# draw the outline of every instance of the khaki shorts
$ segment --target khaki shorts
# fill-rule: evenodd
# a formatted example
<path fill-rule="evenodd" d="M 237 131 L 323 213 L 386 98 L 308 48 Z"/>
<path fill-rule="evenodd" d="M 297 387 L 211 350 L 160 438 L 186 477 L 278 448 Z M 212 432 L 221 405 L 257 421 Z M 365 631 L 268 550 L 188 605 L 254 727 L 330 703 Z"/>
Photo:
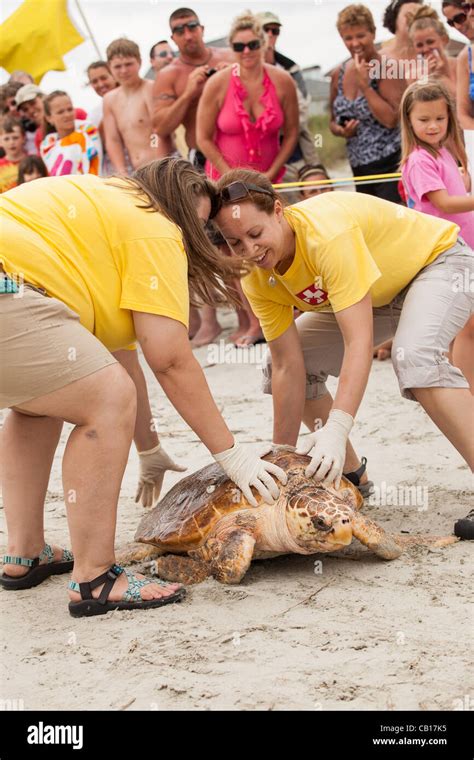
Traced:
<path fill-rule="evenodd" d="M 100 341 L 81 325 L 77 314 L 59 300 L 46 296 L 26 283 L 17 294 L 0 294 L 0 408 L 16 406 L 59 389 L 116 362 L 116 360 Z"/>
<path fill-rule="evenodd" d="M 393 338 L 392 361 L 402 396 L 415 401 L 410 389 L 433 387 L 468 388 L 468 384 L 461 371 L 450 364 L 447 356 L 451 342 L 465 325 L 473 311 L 474 252 L 460 237 L 456 244 L 438 256 L 436 260 L 420 271 L 411 283 L 388 305 L 373 309 L 374 346 Z M 305 312 L 295 322 L 302 346 L 306 371 L 306 399 L 322 398 L 328 392 L 325 383 L 329 375 L 338 377 L 344 354 L 344 342 L 334 313 L 329 312 Z M 264 393 L 271 393 L 271 356 L 268 350 L 263 382 Z M 399 255 L 409 255 L 408 251 Z"/>

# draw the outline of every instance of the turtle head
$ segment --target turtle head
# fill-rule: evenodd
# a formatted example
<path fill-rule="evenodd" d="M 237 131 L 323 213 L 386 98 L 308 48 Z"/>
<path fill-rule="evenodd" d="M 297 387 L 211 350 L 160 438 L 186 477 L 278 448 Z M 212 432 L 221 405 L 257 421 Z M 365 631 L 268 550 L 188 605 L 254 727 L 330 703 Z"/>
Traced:
<path fill-rule="evenodd" d="M 336 490 L 319 484 L 311 484 L 300 489 L 288 498 L 287 509 L 287 525 L 295 541 L 307 550 L 322 551 L 332 551 L 350 544 L 352 540 L 352 523 L 354 511 L 352 506 L 339 497 Z"/>

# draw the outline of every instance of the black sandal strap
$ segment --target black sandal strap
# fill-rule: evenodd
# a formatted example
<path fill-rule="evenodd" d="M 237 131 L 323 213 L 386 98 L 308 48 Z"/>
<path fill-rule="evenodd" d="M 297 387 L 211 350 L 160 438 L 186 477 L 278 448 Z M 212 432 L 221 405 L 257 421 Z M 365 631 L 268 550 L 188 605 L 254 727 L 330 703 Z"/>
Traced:
<path fill-rule="evenodd" d="M 361 466 L 355 471 L 348 473 L 344 473 L 344 477 L 356 486 L 359 486 L 361 477 L 366 471 L 367 460 L 364 456 L 361 459 Z"/>
<path fill-rule="evenodd" d="M 111 590 L 117 579 L 123 571 L 123 568 L 118 565 L 114 564 L 104 573 L 89 582 L 84 582 L 79 584 L 80 593 L 83 600 L 88 600 L 93 599 L 92 590 L 103 584 L 103 587 L 97 600 L 101 605 L 106 603 Z"/>

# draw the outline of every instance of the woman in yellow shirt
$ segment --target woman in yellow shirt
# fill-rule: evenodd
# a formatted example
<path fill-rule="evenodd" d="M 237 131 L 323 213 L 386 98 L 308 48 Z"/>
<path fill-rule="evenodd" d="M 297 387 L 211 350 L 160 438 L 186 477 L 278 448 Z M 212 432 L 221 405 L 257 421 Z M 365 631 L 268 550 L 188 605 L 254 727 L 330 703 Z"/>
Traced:
<path fill-rule="evenodd" d="M 295 445 L 302 419 L 312 432 L 301 451 L 312 455 L 306 475 L 337 483 L 344 471 L 358 484 L 364 469 L 350 444 L 348 437 L 365 390 L 372 361 L 373 346 L 395 336 L 391 355 L 403 397 L 418 401 L 472 468 L 474 457 L 473 427 L 465 422 L 474 419 L 474 400 L 462 372 L 450 364 L 447 357 L 451 343 L 467 321 L 472 307 L 472 282 L 473 252 L 458 235 L 458 226 L 370 196 L 347 192 L 326 193 L 284 209 L 266 176 L 245 170 L 232 170 L 219 179 L 211 215 L 232 250 L 254 266 L 242 282 L 243 289 L 261 325 L 270 349 L 263 388 L 274 396 L 274 444 Z M 334 401 L 324 384 L 328 375 L 340 377 Z M 304 313 L 294 322 L 293 314 L 295 306 Z"/>
<path fill-rule="evenodd" d="M 179 584 L 160 584 L 135 575 L 115 564 L 114 547 L 117 501 L 136 421 L 137 388 L 113 353 L 127 351 L 137 339 L 149 364 L 172 404 L 242 491 L 255 504 L 251 485 L 269 502 L 279 494 L 272 474 L 286 483 L 286 473 L 237 444 L 214 403 L 200 365 L 194 357 L 188 339 L 189 285 L 204 302 L 212 302 L 216 290 L 227 298 L 225 283 L 234 279 L 239 264 L 221 257 L 209 242 L 202 223 L 210 213 L 209 182 L 182 159 L 168 159 L 145 166 L 128 179 L 104 179 L 89 175 L 42 179 L 19 187 L 1 196 L 1 260 L 4 275 L 0 278 L 1 339 L 0 406 L 11 408 L 4 426 L 2 446 L 3 491 L 9 543 L 0 585 L 12 590 L 34 586 L 50 575 L 72 570 L 72 553 L 44 543 L 43 508 L 50 470 L 63 420 L 74 424 L 63 458 L 63 482 L 74 558 L 69 607 L 72 616 L 101 614 L 111 609 L 154 607 L 181 599 L 184 592 Z M 160 475 L 174 464 L 165 456 Z M 149 402 L 144 388 L 138 402 Z"/>

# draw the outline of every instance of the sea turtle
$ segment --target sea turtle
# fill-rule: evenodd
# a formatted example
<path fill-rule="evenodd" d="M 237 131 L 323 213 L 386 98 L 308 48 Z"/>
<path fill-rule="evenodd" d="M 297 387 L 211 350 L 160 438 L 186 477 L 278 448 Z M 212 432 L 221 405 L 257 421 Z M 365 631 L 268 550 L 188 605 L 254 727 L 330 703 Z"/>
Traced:
<path fill-rule="evenodd" d="M 382 559 L 396 559 L 407 545 L 443 546 L 458 541 L 455 537 L 393 535 L 386 532 L 370 519 L 359 512 L 363 499 L 358 489 L 343 477 L 339 488 L 326 486 L 306 477 L 304 472 L 310 458 L 287 450 L 275 450 L 263 457 L 281 467 L 288 475 L 287 486 L 280 486 L 280 497 L 274 505 L 268 505 L 254 492 L 259 503 L 257 507 L 250 506 L 240 491 L 217 464 L 210 465 L 181 480 L 164 497 L 157 506 L 143 517 L 136 532 L 135 540 L 149 546 L 134 546 L 123 553 L 119 560 L 124 564 L 157 556 L 154 570 L 162 578 L 187 584 L 200 582 L 211 575 L 221 583 L 236 584 L 242 580 L 253 559 L 261 559 L 292 553 L 307 555 L 337 551 L 350 544 L 354 537 Z"/>

